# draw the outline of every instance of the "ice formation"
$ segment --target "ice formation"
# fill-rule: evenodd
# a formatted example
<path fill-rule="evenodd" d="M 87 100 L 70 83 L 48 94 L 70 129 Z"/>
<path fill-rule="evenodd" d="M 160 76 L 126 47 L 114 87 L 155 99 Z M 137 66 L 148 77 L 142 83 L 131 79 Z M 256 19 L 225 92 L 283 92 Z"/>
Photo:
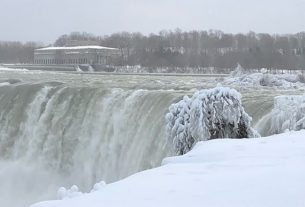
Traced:
<path fill-rule="evenodd" d="M 253 129 L 251 127 L 251 117 L 245 112 L 241 102 L 241 95 L 236 90 L 225 87 L 218 87 L 211 89 L 198 91 L 190 98 L 186 96 L 180 102 L 170 105 L 169 112 L 166 116 L 167 126 L 167 135 L 169 140 L 173 140 L 175 151 L 178 154 L 184 154 L 192 149 L 192 148 L 196 142 L 201 141 L 219 138 L 242 138 L 259 137 L 258 133 Z"/>
<path fill-rule="evenodd" d="M 59 188 L 57 192 L 57 198 L 62 200 L 63 199 L 71 198 L 81 196 L 82 194 L 79 190 L 78 186 L 74 185 L 68 190 L 66 188 L 62 187 Z"/>
<path fill-rule="evenodd" d="M 239 64 L 238 64 L 234 71 L 233 70 L 230 74 L 231 77 L 239 77 L 243 75 L 244 73 L 245 75 L 245 69 Z"/>
<path fill-rule="evenodd" d="M 57 192 L 57 199 L 61 200 L 76 197 L 78 197 L 84 194 L 85 193 L 80 192 L 78 186 L 74 185 L 69 189 L 68 190 L 64 187 L 60 187 Z M 106 187 L 106 182 L 104 181 L 102 181 L 95 184 L 90 192 L 91 193 L 96 191 L 100 191 L 102 189 Z"/>
<path fill-rule="evenodd" d="M 272 111 L 270 116 L 271 118 L 271 128 L 270 126 L 271 133 L 281 133 L 286 131 L 287 130 L 298 130 L 305 129 L 305 95 L 301 96 L 293 95 L 295 96 L 281 96 L 275 97 L 274 103 L 274 107 Z"/>
<path fill-rule="evenodd" d="M 288 73 L 278 74 L 267 74 L 268 70 L 264 68 L 261 69 L 260 72 L 251 73 L 251 71 L 248 72 L 239 65 L 238 65 L 236 69 L 230 73 L 230 76 L 226 78 L 223 82 L 224 85 L 233 85 L 245 87 L 270 87 L 285 88 L 283 89 L 290 88 L 302 88 L 304 87 L 305 77 L 303 73 L 287 74 Z"/>

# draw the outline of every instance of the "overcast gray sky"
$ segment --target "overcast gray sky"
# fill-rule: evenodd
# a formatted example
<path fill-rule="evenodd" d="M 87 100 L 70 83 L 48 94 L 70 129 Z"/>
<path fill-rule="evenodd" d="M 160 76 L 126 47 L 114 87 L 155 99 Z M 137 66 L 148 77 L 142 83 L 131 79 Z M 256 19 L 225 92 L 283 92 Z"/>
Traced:
<path fill-rule="evenodd" d="M 140 32 L 147 34 L 153 32 L 157 32 L 163 29 L 174 29 L 178 27 L 184 30 L 202 30 L 217 29 L 231 33 L 247 32 L 251 30 L 256 32 L 279 33 L 295 33 L 305 30 L 305 0 L 0 0 L 0 40 L 39 41 L 46 43 L 52 43 L 58 36 L 75 31 L 86 32 L 92 33 L 96 35 L 103 35 L 121 31 Z"/>

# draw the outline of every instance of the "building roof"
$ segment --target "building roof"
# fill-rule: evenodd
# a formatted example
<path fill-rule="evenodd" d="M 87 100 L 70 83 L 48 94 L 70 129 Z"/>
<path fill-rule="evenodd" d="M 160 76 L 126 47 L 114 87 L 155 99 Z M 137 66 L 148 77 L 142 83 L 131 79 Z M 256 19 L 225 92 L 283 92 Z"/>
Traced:
<path fill-rule="evenodd" d="M 48 47 L 37 49 L 35 50 L 39 51 L 56 50 L 76 50 L 89 49 L 106 50 L 117 50 L 117 48 L 113 48 L 100 46 L 92 45 L 89 45 L 85 46 L 78 46 L 62 47 Z"/>

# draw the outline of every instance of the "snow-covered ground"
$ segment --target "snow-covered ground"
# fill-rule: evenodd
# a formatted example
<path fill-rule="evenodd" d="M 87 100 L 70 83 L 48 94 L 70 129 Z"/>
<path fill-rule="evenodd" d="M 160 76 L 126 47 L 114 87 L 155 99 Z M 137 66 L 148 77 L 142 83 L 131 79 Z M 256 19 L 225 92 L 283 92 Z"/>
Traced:
<path fill-rule="evenodd" d="M 230 206 L 235 207 L 305 207 L 305 130 L 296 132 L 290 132 L 265 138 L 243 139 L 239 140 L 229 139 L 221 139 L 203 142 L 199 142 L 192 151 L 182 156 L 167 158 L 163 161 L 163 166 L 151 170 L 143 171 L 118 182 L 106 185 L 102 183 L 95 186 L 95 190 L 90 193 L 77 193 L 75 185 L 68 193 L 62 188 L 59 193 L 63 200 L 48 201 L 32 205 L 32 207 L 96 207 L 105 206 L 109 207 L 122 206 L 142 207 L 147 206 L 155 207 L 170 206 L 180 207 L 191 206 L 226 207 Z"/>

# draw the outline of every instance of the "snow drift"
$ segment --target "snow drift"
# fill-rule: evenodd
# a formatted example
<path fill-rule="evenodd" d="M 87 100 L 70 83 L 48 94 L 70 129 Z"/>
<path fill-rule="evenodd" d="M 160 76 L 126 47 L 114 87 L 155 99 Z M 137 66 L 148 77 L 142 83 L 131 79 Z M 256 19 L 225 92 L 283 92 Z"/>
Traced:
<path fill-rule="evenodd" d="M 176 153 L 181 155 L 187 152 L 199 141 L 221 138 L 240 138 L 259 137 L 258 133 L 253 129 L 251 127 L 251 119 L 244 109 L 241 102 L 241 95 L 236 90 L 224 87 L 217 87 L 212 89 L 197 91 L 190 99 L 187 95 L 180 102 L 170 105 L 169 112 L 166 116 L 167 126 L 167 135 L 169 140 L 173 140 Z"/>
<path fill-rule="evenodd" d="M 303 207 L 305 202 L 304 194 L 305 190 L 305 130 L 297 132 L 291 132 L 266 138 L 254 139 L 244 139 L 236 140 L 230 139 L 214 140 L 198 143 L 193 150 L 183 156 L 168 158 L 163 161 L 164 165 L 158 168 L 138 173 L 116 183 L 106 185 L 98 190 L 88 194 L 81 194 L 76 197 L 39 203 L 30 207 L 98 207 L 102 206 L 113 207 L 133 206 L 134 207 L 153 206 L 166 207 L 170 206 L 181 207 L 189 206 L 196 207 L 208 206 L 213 207 L 225 206 L 244 207 L 272 206 L 281 207 L 291 206 L 296 207 Z"/>

